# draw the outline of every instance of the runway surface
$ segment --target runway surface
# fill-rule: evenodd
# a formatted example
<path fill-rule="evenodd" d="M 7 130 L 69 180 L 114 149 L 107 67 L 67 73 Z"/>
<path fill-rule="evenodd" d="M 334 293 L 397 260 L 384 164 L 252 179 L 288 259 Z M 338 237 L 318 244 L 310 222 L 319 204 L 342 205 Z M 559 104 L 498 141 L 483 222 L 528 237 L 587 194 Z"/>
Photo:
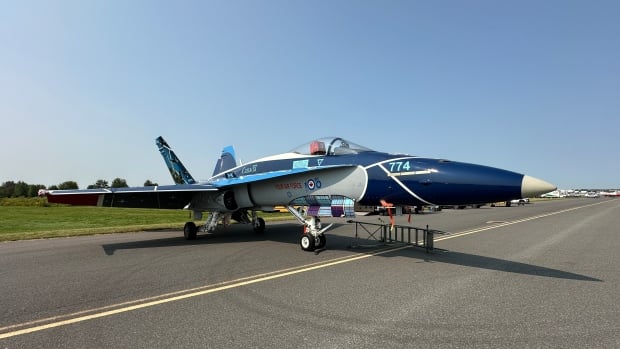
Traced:
<path fill-rule="evenodd" d="M 423 347 L 444 348 L 620 348 L 620 238 L 620 200 L 600 198 L 538 202 L 522 207 L 452 210 L 412 216 L 412 225 L 450 232 L 436 237 L 434 253 L 398 244 L 367 246 L 372 242 L 355 238 L 355 225 L 338 218 L 322 220 L 335 226 L 327 234 L 327 249 L 317 254 L 302 251 L 297 241 L 302 228 L 294 222 L 268 223 L 265 235 L 255 235 L 248 225 L 235 225 L 188 243 L 178 231 L 164 231 L 0 243 L 0 348 L 144 348 L 181 347 L 220 348 L 225 347 L 332 348 Z M 369 216 L 356 219 L 370 222 L 389 221 L 388 217 Z M 399 216 L 396 224 L 407 224 L 407 216 Z"/>

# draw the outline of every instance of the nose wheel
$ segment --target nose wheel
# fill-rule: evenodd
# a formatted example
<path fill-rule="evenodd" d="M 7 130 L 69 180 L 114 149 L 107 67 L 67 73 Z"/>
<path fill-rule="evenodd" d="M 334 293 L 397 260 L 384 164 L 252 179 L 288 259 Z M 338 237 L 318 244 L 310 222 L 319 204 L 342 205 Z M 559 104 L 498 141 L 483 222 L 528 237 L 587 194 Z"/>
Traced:
<path fill-rule="evenodd" d="M 314 251 L 315 249 L 315 237 L 310 234 L 304 233 L 301 237 L 300 241 L 300 245 L 303 251 Z"/>
<path fill-rule="evenodd" d="M 300 239 L 300 245 L 303 251 L 313 251 L 316 249 L 323 249 L 326 245 L 326 237 L 323 233 L 316 236 L 316 237 L 308 233 L 304 233 Z"/>
<path fill-rule="evenodd" d="M 307 251 L 313 251 L 317 249 L 323 249 L 326 245 L 326 236 L 322 233 L 315 236 L 310 233 L 304 233 L 300 239 L 300 245 L 302 250 Z"/>

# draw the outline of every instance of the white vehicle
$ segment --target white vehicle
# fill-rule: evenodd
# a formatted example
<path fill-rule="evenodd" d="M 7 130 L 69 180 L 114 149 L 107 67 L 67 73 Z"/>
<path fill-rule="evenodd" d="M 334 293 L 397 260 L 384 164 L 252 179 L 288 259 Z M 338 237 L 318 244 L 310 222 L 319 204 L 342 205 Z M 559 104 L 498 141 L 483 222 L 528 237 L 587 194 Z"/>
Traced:
<path fill-rule="evenodd" d="M 513 204 L 519 205 L 519 206 L 527 204 L 530 202 L 529 198 L 524 198 L 522 199 L 516 199 L 509 201 L 510 205 L 506 205 L 509 206 Z"/>
<path fill-rule="evenodd" d="M 596 192 L 589 192 L 587 193 L 586 193 L 584 197 L 589 198 L 599 198 L 599 194 Z"/>

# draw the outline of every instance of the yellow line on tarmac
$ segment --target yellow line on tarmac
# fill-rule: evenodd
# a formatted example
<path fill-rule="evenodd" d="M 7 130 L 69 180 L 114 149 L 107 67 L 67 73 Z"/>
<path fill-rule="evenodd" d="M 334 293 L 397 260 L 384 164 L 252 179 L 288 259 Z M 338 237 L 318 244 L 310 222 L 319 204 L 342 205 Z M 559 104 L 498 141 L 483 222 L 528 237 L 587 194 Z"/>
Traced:
<path fill-rule="evenodd" d="M 87 310 L 75 313 L 13 325 L 1 328 L 0 331 L 27 326 L 31 326 L 22 329 L 4 333 L 0 333 L 0 339 L 8 338 L 49 329 L 122 313 L 154 306 L 222 291 L 285 277 L 341 264 L 347 263 L 412 247 L 408 245 L 399 247 L 383 249 L 369 254 L 358 254 L 348 257 L 341 257 L 323 262 L 309 264 L 303 267 L 291 268 L 230 281 L 166 294 L 94 309 Z M 436 238 L 435 241 L 439 241 L 473 234 L 506 226 L 538 219 L 606 203 L 606 201 L 586 205 L 502 223 Z M 52 322 L 40 325 L 34 324 L 52 321 Z M 66 320 L 55 321 L 62 318 Z"/>
<path fill-rule="evenodd" d="M 147 298 L 131 302 L 122 303 L 106 307 L 88 310 L 72 314 L 34 321 L 26 323 L 8 326 L 0 329 L 0 331 L 12 328 L 16 328 L 27 326 L 60 318 L 65 318 L 67 319 L 25 328 L 5 333 L 0 333 L 0 339 L 8 338 L 53 328 L 77 323 L 158 305 L 218 292 L 271 280 L 351 262 L 411 247 L 407 245 L 394 248 L 389 248 L 367 254 L 358 254 L 348 257 L 342 257 L 323 262 L 310 264 L 300 268 L 292 268 L 270 273 L 257 275 L 229 282 L 206 286 L 177 292 L 170 294 Z M 92 314 L 79 316 L 79 314 L 92 313 Z M 123 305 L 134 303 L 134 305 L 125 306 Z"/>
<path fill-rule="evenodd" d="M 609 202 L 611 200 L 606 200 L 608 201 L 604 201 L 586 205 L 571 208 L 530 217 L 525 218 L 512 221 L 504 222 L 485 227 L 478 228 L 466 231 L 454 233 L 452 234 L 440 237 L 434 239 L 434 241 L 440 241 L 449 239 L 473 234 L 502 227 L 534 220 L 555 215 L 573 211 L 581 209 L 598 205 Z"/>

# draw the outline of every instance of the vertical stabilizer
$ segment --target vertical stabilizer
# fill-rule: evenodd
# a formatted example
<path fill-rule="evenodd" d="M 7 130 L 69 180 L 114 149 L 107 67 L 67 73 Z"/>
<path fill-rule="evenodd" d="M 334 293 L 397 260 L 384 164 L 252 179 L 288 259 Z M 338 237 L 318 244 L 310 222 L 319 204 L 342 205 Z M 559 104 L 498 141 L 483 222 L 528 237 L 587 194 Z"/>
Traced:
<path fill-rule="evenodd" d="M 176 184 L 192 184 L 196 183 L 196 182 L 163 138 L 161 136 L 156 139 L 156 144 L 158 148 L 168 167 L 173 179 Z"/>
<path fill-rule="evenodd" d="M 217 162 L 214 170 L 213 175 L 214 176 L 218 174 L 231 169 L 237 166 L 237 162 L 235 152 L 233 146 L 228 146 L 223 148 L 222 153 L 220 158 Z"/>

